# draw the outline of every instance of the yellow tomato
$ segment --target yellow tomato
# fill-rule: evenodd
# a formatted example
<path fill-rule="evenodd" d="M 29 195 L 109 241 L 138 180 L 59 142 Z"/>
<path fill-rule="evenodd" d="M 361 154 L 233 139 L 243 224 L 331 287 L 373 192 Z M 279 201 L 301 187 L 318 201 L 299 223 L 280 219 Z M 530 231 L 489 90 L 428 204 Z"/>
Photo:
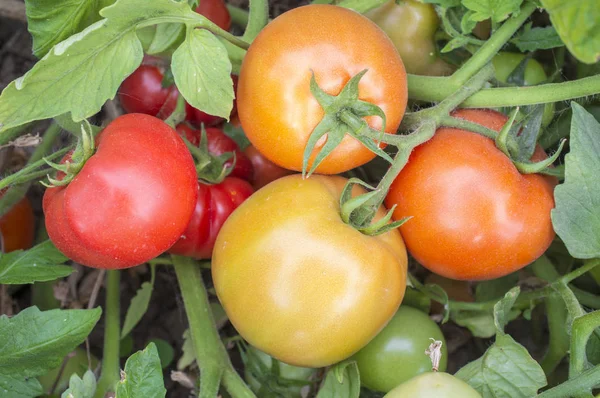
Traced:
<path fill-rule="evenodd" d="M 285 363 L 306 367 L 324 367 L 347 358 L 367 344 L 392 318 L 404 296 L 407 267 L 406 249 L 398 230 L 393 230 L 375 237 L 365 235 L 341 221 L 339 198 L 347 180 L 341 177 L 313 176 L 305 180 L 298 174 L 277 180 L 259 190 L 234 211 L 222 227 L 214 248 L 212 271 L 216 292 L 230 320 L 241 336 L 254 346 Z M 376 217 L 380 218 L 385 214 L 383 206 Z M 355 187 L 354 194 L 363 193 L 361 188 Z"/>

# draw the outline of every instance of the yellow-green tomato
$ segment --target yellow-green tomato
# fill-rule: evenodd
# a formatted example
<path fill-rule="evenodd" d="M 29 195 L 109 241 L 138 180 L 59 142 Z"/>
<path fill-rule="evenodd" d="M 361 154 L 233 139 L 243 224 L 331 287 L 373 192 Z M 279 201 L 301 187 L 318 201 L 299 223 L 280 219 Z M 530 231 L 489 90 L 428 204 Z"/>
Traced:
<path fill-rule="evenodd" d="M 526 55 L 521 53 L 499 52 L 492 60 L 495 71 L 496 79 L 503 83 L 507 83 L 509 77 L 512 73 L 524 59 Z M 524 86 L 536 85 L 545 82 L 548 78 L 542 65 L 536 60 L 532 58 L 527 61 L 524 72 L 523 81 Z M 544 112 L 542 122 L 542 126 L 547 126 L 552 120 L 554 112 L 554 103 L 547 103 L 544 108 Z"/>
<path fill-rule="evenodd" d="M 216 292 L 230 320 L 241 336 L 251 344 L 282 362 L 301 367 L 324 367 L 344 360 L 366 345 L 390 320 L 400 305 L 405 289 L 407 266 L 406 250 L 399 231 L 395 230 L 376 236 L 364 235 L 342 221 L 340 214 L 340 195 L 347 181 L 343 177 L 314 175 L 305 180 L 301 175 L 292 175 L 277 180 L 262 188 L 245 201 L 228 218 L 217 237 L 212 260 L 212 274 Z M 385 216 L 385 209 L 380 207 L 376 219 Z M 354 195 L 365 192 L 355 185 Z"/>
<path fill-rule="evenodd" d="M 383 397 L 386 398 L 482 398 L 481 394 L 463 381 L 447 373 L 441 372 L 428 372 L 415 377 L 399 385 Z"/>
<path fill-rule="evenodd" d="M 439 25 L 439 18 L 431 4 L 425 4 L 415 0 L 404 0 L 398 4 L 392 0 L 376 8 L 369 11 L 365 15 L 379 26 L 390 38 L 399 52 L 407 72 L 412 74 L 438 76 L 451 74 L 453 70 L 451 66 L 438 57 L 434 41 L 434 35 Z"/>
<path fill-rule="evenodd" d="M 303 389 L 310 384 L 313 376 L 318 369 L 293 366 L 273 359 L 271 356 L 249 345 L 246 352 L 246 357 L 244 371 L 244 378 L 252 390 L 260 397 L 267 395 L 272 396 L 291 398 L 301 398 Z"/>
<path fill-rule="evenodd" d="M 422 312 L 409 306 L 401 306 L 395 315 L 382 331 L 353 357 L 357 361 L 362 385 L 375 391 L 388 392 L 396 386 L 420 374 L 431 371 L 432 367 L 431 359 L 424 353 L 432 343 L 431 338 L 442 342 L 442 355 L 438 370 L 445 371 L 447 362 L 447 353 L 445 339 L 438 325 Z"/>

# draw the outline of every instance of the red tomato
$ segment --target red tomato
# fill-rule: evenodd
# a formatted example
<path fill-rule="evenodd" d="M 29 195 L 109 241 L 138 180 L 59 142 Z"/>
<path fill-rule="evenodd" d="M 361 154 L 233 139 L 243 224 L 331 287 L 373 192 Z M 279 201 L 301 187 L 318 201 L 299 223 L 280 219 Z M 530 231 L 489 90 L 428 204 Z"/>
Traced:
<path fill-rule="evenodd" d="M 50 188 L 46 190 L 43 200 L 47 231 L 50 238 L 61 252 L 78 263 L 97 268 L 115 269 L 131 267 L 145 262 L 157 256 L 174 244 L 184 231 L 192 215 L 197 197 L 197 177 L 193 160 L 182 139 L 167 125 L 157 118 L 142 114 L 129 114 L 117 118 L 104 129 L 97 139 L 97 151 L 87 162 L 75 178 L 66 186 Z"/>
<path fill-rule="evenodd" d="M 217 25 L 222 29 L 228 31 L 231 25 L 231 17 L 224 1 L 222 0 L 200 0 L 199 4 L 195 11 L 200 14 L 206 17 L 211 21 Z"/>
<path fill-rule="evenodd" d="M 253 167 L 253 172 L 252 177 L 250 180 L 253 186 L 257 190 L 275 180 L 290 174 L 293 174 L 294 172 L 278 166 L 265 157 L 254 147 L 251 145 L 244 150 L 245 154 L 249 159 Z"/>
<path fill-rule="evenodd" d="M 199 259 L 206 259 L 211 258 L 216 238 L 224 222 L 235 209 L 246 199 L 252 195 L 253 190 L 248 182 L 234 177 L 227 177 L 224 181 L 217 185 L 198 184 L 198 197 L 193 215 L 182 237 L 169 249 L 169 253 L 193 257 Z"/>
<path fill-rule="evenodd" d="M 239 148 L 235 141 L 225 134 L 220 128 L 205 128 L 207 136 L 208 149 L 211 154 L 217 156 L 232 151 L 235 155 L 235 166 L 230 175 L 230 176 L 242 178 L 249 181 L 253 174 L 253 166 L 248 158 Z M 177 126 L 177 132 L 195 146 L 199 145 L 201 137 L 201 130 L 195 130 L 185 124 L 181 124 Z M 225 162 L 225 166 L 230 166 L 233 162 L 233 158 Z"/>
<path fill-rule="evenodd" d="M 0 250 L 5 253 L 17 250 L 30 248 L 34 240 L 34 214 L 30 203 L 28 199 L 25 197 L 18 202 L 5 214 L 0 219 Z M 0 198 L 4 195 L 4 190 L 0 194 Z"/>
<path fill-rule="evenodd" d="M 172 112 L 177 99 L 177 92 L 174 86 L 166 88 L 162 87 L 163 74 L 157 66 L 147 65 L 142 65 L 124 80 L 119 90 L 119 99 L 124 110 L 128 113 L 141 113 L 156 116 L 170 97 L 173 102 L 171 110 Z"/>
<path fill-rule="evenodd" d="M 448 278 L 463 280 L 484 280 L 497 278 L 513 272 L 529 264 L 545 252 L 555 236 L 549 214 L 554 205 L 553 190 L 557 182 L 555 178 L 536 174 L 522 175 L 507 157 L 495 145 L 493 140 L 471 132 L 452 128 L 440 128 L 432 139 L 416 148 L 410 156 L 408 163 L 393 183 L 386 199 L 386 206 L 398 205 L 393 215 L 395 219 L 412 216 L 400 229 L 409 251 L 420 263 L 433 272 Z M 499 131 L 507 120 L 506 116 L 492 110 L 459 110 L 453 115 Z M 547 157 L 539 146 L 531 160 L 537 161 Z"/>

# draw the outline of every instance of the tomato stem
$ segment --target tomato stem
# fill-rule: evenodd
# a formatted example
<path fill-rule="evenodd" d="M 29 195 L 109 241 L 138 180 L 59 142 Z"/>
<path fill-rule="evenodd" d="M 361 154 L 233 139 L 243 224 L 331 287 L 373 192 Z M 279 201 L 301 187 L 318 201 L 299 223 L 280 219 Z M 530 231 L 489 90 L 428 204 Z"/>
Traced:
<path fill-rule="evenodd" d="M 178 280 L 188 319 L 190 332 L 196 358 L 201 373 L 199 397 L 214 397 L 220 382 L 234 398 L 241 397 L 256 397 L 233 368 L 227 352 L 219 336 L 210 307 L 207 292 L 200 271 L 199 265 L 192 259 L 187 257 L 172 255 L 172 260 Z"/>
<path fill-rule="evenodd" d="M 120 270 L 108 270 L 106 274 L 106 304 L 104 309 L 105 319 L 104 342 L 101 373 L 94 398 L 103 398 L 107 392 L 114 392 L 116 384 L 120 381 L 120 364 L 119 360 L 120 342 Z"/>
<path fill-rule="evenodd" d="M 559 385 L 543 392 L 535 397 L 540 398 L 559 398 L 570 397 L 587 392 L 586 394 L 580 396 L 593 398 L 593 396 L 590 392 L 592 388 L 598 384 L 598 380 L 600 380 L 600 364 L 582 373 L 578 376 L 570 379 Z"/>
<path fill-rule="evenodd" d="M 269 13 L 268 2 L 265 0 L 250 0 L 249 7 L 249 11 L 246 28 L 242 38 L 245 42 L 251 43 L 265 26 L 266 26 L 269 21 Z"/>
<path fill-rule="evenodd" d="M 600 325 L 600 311 L 594 311 L 594 312 L 581 316 L 575 319 L 572 326 L 571 331 L 569 374 L 569 378 L 571 379 L 576 377 L 583 373 L 586 368 L 587 362 L 586 349 L 588 341 L 592 334 Z"/>

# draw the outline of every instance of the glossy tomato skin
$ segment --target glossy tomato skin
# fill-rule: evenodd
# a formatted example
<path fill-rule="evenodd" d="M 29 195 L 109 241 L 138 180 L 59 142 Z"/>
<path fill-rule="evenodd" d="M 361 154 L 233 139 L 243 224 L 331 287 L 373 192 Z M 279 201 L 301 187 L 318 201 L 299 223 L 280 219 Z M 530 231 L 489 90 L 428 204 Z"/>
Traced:
<path fill-rule="evenodd" d="M 387 120 L 386 132 L 395 133 L 403 116 L 407 101 L 406 73 L 401 59 L 388 37 L 372 22 L 365 17 L 351 10 L 331 5 L 309 5 L 290 10 L 273 20 L 253 41 L 242 63 L 238 89 L 238 114 L 245 132 L 252 144 L 271 161 L 280 166 L 292 170 L 300 171 L 305 147 L 309 136 L 323 117 L 323 110 L 311 93 L 309 88 L 312 70 L 319 86 L 328 94 L 337 95 L 349 80 L 364 69 L 369 69 L 359 82 L 359 99 L 378 105 L 385 112 Z M 339 146 L 321 163 L 315 172 L 325 174 L 336 174 L 361 165 L 374 158 L 374 154 L 351 136 L 346 136 Z M 381 128 L 381 118 L 368 116 L 367 121 L 373 128 Z M 318 142 L 313 157 L 322 147 L 325 142 Z"/>
<path fill-rule="evenodd" d="M 197 197 L 197 179 L 194 162 L 182 139 L 167 125 L 157 118 L 142 114 L 127 114 L 116 119 L 107 126 L 97 138 L 97 151 L 86 163 L 76 177 L 67 186 L 50 188 L 44 193 L 43 204 L 47 231 L 50 238 L 60 251 L 78 263 L 92 267 L 114 269 L 131 267 L 145 262 L 162 253 L 177 241 L 185 229 L 192 215 Z"/>
<path fill-rule="evenodd" d="M 412 74 L 438 76 L 451 74 L 453 70 L 452 66 L 448 64 L 438 57 L 434 40 L 434 35 L 440 22 L 433 5 L 414 0 L 404 0 L 398 4 L 392 0 L 368 11 L 365 15 L 379 26 L 390 38 L 401 56 L 407 72 Z"/>
<path fill-rule="evenodd" d="M 242 337 L 254 346 L 282 362 L 301 367 L 322 367 L 341 361 L 359 350 L 381 330 L 397 310 L 405 292 L 407 256 L 400 234 L 395 230 L 373 237 L 360 233 L 340 219 L 339 197 L 347 180 L 343 178 L 314 175 L 307 179 L 298 174 L 280 178 L 257 191 L 228 218 L 217 237 L 212 262 L 212 275 L 217 294 L 230 320 Z M 382 207 L 376 217 L 382 217 L 385 211 Z M 356 186 L 355 194 L 364 191 Z"/>
<path fill-rule="evenodd" d="M 441 372 L 429 372 L 417 376 L 393 389 L 383 398 L 482 398 L 481 394 L 463 381 L 447 373 Z"/>
<path fill-rule="evenodd" d="M 216 238 L 223 224 L 233 211 L 245 200 L 253 194 L 254 190 L 248 182 L 234 177 L 227 177 L 221 184 L 211 185 L 198 183 L 198 197 L 194 211 L 189 223 L 180 239 L 169 249 L 170 253 L 202 259 L 211 259 Z"/>
<path fill-rule="evenodd" d="M 424 354 L 432 342 L 430 338 L 442 341 L 442 355 L 439 369 L 444 372 L 447 362 L 447 355 L 446 342 L 440 329 L 435 322 L 431 320 L 427 314 L 408 306 L 401 306 L 394 316 L 379 334 L 357 353 L 353 357 L 356 361 L 359 369 L 361 384 L 372 390 L 383 392 L 388 392 L 398 385 L 419 374 L 431 371 L 431 361 L 428 356 Z"/>
<path fill-rule="evenodd" d="M 468 131 L 441 127 L 430 141 L 416 148 L 410 156 L 408 163 L 393 183 L 386 199 L 387 207 L 397 204 L 394 219 L 412 216 L 400 229 L 410 252 L 421 264 L 433 272 L 448 278 L 463 280 L 484 280 L 498 278 L 522 268 L 542 255 L 555 236 L 549 214 L 554 205 L 553 190 L 557 182 L 555 178 L 537 174 L 521 175 L 511 162 L 495 145 L 493 140 Z M 459 110 L 453 115 L 499 131 L 507 119 L 503 114 L 489 110 Z M 539 146 L 531 160 L 538 161 L 547 156 Z"/>
<path fill-rule="evenodd" d="M 177 93 L 174 86 L 164 88 L 162 86 L 163 74 L 157 66 L 149 65 L 142 65 L 123 81 L 119 90 L 119 100 L 124 110 L 128 113 L 142 113 L 154 116 L 158 114 L 169 97 L 173 97 L 176 103 Z"/>
<path fill-rule="evenodd" d="M 236 177 L 249 181 L 252 177 L 253 173 L 253 165 L 244 152 L 241 151 L 235 141 L 228 136 L 219 128 L 205 127 L 207 137 L 208 149 L 210 153 L 217 156 L 229 152 L 235 153 L 235 166 L 229 176 Z M 194 129 L 184 123 L 177 126 L 177 132 L 191 143 L 196 146 L 200 145 L 201 134 L 201 130 Z M 233 163 L 233 158 L 225 162 L 225 166 L 231 166 Z"/>
<path fill-rule="evenodd" d="M 231 17 L 224 0 L 201 0 L 198 6 L 195 11 L 200 14 L 203 15 L 222 29 L 226 31 L 230 29 L 231 23 Z"/>
<path fill-rule="evenodd" d="M 250 181 L 255 189 L 259 189 L 271 182 L 284 176 L 292 174 L 294 172 L 278 166 L 269 160 L 254 147 L 250 145 L 243 151 L 252 164 L 253 168 L 253 173 Z"/>
<path fill-rule="evenodd" d="M 35 221 L 32 207 L 26 196 L 18 202 L 5 214 L 0 219 L 0 249 L 4 254 L 15 250 L 28 249 L 33 245 L 35 229 L 34 228 Z M 0 191 L 0 199 L 3 195 L 5 191 Z"/>

